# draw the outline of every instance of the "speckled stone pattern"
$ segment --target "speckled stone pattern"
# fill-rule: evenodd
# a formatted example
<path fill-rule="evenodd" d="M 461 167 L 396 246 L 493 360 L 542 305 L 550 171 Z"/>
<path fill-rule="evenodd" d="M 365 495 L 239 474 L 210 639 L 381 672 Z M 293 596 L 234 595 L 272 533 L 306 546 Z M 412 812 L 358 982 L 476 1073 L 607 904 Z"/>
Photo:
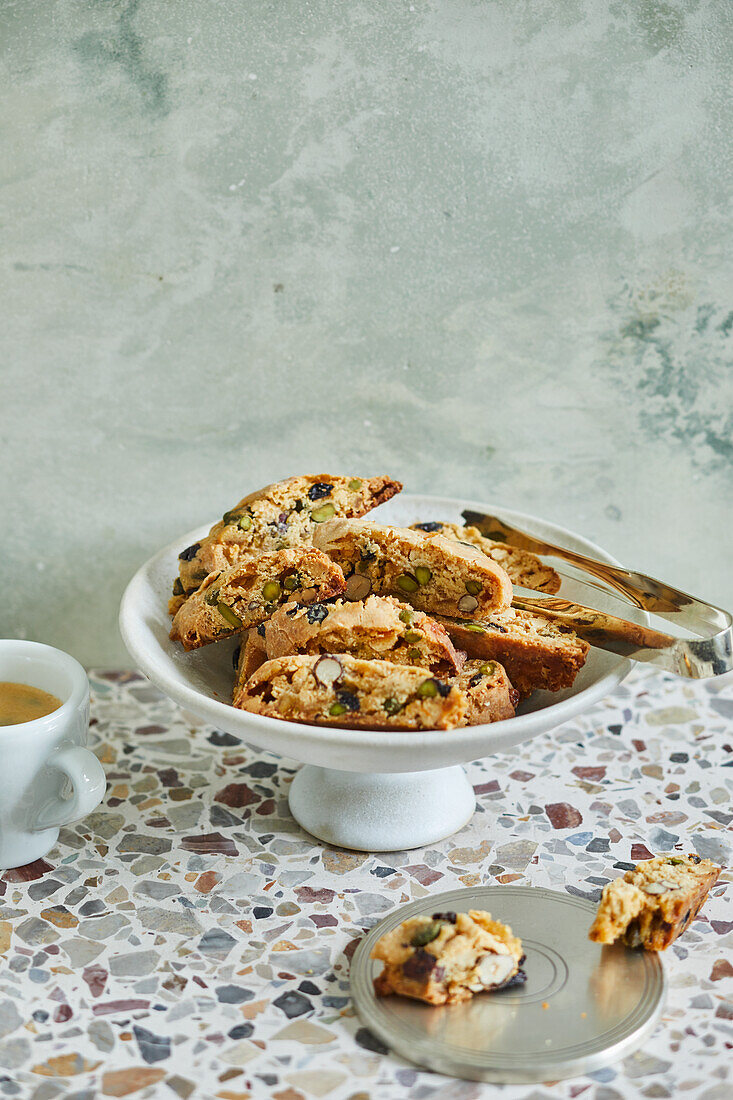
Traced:
<path fill-rule="evenodd" d="M 61 833 L 58 846 L 42 862 L 0 875 L 0 1096 L 34 1100 L 92 1100 L 97 1097 L 311 1100 L 472 1100 L 501 1096 L 514 1100 L 658 1098 L 729 1100 L 733 1089 L 730 1066 L 733 909 L 727 870 L 689 931 L 665 953 L 671 988 L 663 1022 L 639 1053 L 593 1075 L 550 1086 L 496 1088 L 427 1074 L 392 1056 L 359 1024 L 349 998 L 348 963 L 363 932 L 399 904 L 466 884 L 524 882 L 596 899 L 607 880 L 659 850 L 693 851 L 729 865 L 733 773 L 733 678 L 690 686 L 663 674 L 634 673 L 611 697 L 578 719 L 514 751 L 470 766 L 479 807 L 462 832 L 427 849 L 376 856 L 330 849 L 303 834 L 289 815 L 286 798 L 295 767 L 190 719 L 136 673 L 104 672 L 93 675 L 92 745 L 107 769 L 109 792 L 97 812 Z"/>

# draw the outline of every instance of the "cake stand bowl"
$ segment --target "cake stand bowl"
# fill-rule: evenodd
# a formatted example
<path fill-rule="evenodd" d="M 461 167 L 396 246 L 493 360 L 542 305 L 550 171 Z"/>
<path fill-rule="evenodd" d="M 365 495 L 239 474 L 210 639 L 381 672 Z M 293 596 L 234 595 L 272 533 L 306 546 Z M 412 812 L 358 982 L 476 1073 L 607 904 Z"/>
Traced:
<path fill-rule="evenodd" d="M 505 750 L 559 726 L 610 693 L 628 673 L 632 662 L 594 647 L 571 688 L 556 693 L 536 692 L 521 704 L 515 717 L 499 722 L 450 730 L 416 731 L 351 730 L 289 722 L 236 709 L 230 704 L 234 675 L 232 661 L 236 640 L 225 640 L 188 653 L 169 639 L 170 622 L 167 605 L 180 551 L 208 534 L 208 525 L 180 537 L 149 559 L 130 580 L 120 606 L 120 628 L 126 648 L 138 668 L 175 703 L 204 721 L 258 748 L 300 761 L 304 765 L 295 776 L 288 795 L 292 814 L 306 831 L 333 846 L 369 851 L 407 850 L 438 841 L 463 827 L 474 813 L 475 795 L 461 765 Z M 369 514 L 379 522 L 401 526 L 427 521 L 462 522 L 461 511 L 466 508 L 497 514 L 510 523 L 548 541 L 613 564 L 620 564 L 594 543 L 558 525 L 490 503 L 402 493 Z M 573 599 L 573 580 L 564 579 L 560 595 Z M 600 592 L 597 604 L 602 610 L 613 609 Z M 625 605 L 624 615 L 637 618 L 631 605 Z"/>

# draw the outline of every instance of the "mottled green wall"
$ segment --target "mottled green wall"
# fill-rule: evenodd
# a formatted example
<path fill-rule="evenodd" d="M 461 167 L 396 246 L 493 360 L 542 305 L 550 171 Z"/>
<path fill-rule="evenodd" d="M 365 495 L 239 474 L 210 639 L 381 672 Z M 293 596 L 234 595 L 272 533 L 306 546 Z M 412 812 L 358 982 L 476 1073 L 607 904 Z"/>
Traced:
<path fill-rule="evenodd" d="M 25 0 L 4 6 L 0 85 L 3 344 L 2 600 L 0 634 L 29 636 L 64 646 L 89 664 L 122 661 L 115 610 L 126 578 L 155 547 L 222 511 L 248 489 L 292 471 L 393 472 L 411 489 L 478 497 L 536 513 L 577 528 L 626 561 L 731 606 L 730 549 L 733 306 L 730 223 L 733 9 L 728 2 L 395 2 L 248 2 Z"/>

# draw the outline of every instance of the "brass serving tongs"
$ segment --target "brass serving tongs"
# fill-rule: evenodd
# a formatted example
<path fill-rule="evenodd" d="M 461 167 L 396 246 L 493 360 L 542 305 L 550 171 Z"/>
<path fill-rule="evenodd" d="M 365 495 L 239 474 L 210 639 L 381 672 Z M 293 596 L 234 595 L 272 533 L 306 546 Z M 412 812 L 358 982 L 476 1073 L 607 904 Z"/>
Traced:
<path fill-rule="evenodd" d="M 638 572 L 623 569 L 548 542 L 513 527 L 497 517 L 466 509 L 462 514 L 466 523 L 477 528 L 485 537 L 541 555 L 553 556 L 564 560 L 598 580 L 582 580 L 572 577 L 574 583 L 588 589 L 591 596 L 594 589 L 608 592 L 607 586 L 619 593 L 638 608 L 673 622 L 698 637 L 682 638 L 661 632 L 559 597 L 544 597 L 515 593 L 512 603 L 515 608 L 539 613 L 567 627 L 592 644 L 635 660 L 653 664 L 683 677 L 703 678 L 721 675 L 733 669 L 733 616 L 726 611 L 673 588 L 665 583 Z"/>

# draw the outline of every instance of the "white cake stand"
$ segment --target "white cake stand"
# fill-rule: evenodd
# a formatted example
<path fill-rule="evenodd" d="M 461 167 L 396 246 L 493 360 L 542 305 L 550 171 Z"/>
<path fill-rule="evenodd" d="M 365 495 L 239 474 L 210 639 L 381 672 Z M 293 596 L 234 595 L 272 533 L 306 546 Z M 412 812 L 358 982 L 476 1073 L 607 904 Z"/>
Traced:
<path fill-rule="evenodd" d="M 392 851 L 419 847 L 446 837 L 464 826 L 475 810 L 474 793 L 460 765 L 502 751 L 561 724 L 610 692 L 627 675 L 631 662 L 593 648 L 573 687 L 558 693 L 536 692 L 509 721 L 448 731 L 388 732 L 348 730 L 287 722 L 238 710 L 231 706 L 233 641 L 223 641 L 187 654 L 167 637 L 171 623 L 166 608 L 180 550 L 204 537 L 208 525 L 179 538 L 148 561 L 129 582 L 120 607 L 120 629 L 129 654 L 145 675 L 179 705 L 216 727 L 256 746 L 304 762 L 291 785 L 289 800 L 293 816 L 310 833 L 331 845 L 367 851 Z M 501 515 L 509 522 L 550 541 L 615 564 L 614 559 L 583 537 L 536 518 L 482 502 L 401 494 L 370 514 L 378 521 L 402 526 L 429 520 L 462 522 L 461 512 L 465 507 Z M 573 581 L 564 581 L 562 594 L 573 598 Z M 623 613 L 630 618 L 634 609 L 627 606 Z"/>

